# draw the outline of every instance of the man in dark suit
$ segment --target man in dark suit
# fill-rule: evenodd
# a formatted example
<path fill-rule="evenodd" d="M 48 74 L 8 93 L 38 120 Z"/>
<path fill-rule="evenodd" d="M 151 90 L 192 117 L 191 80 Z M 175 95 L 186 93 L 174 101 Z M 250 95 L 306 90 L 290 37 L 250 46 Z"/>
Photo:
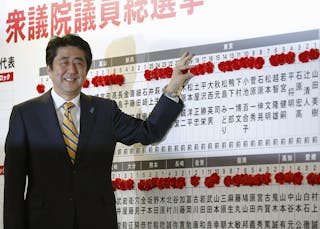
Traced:
<path fill-rule="evenodd" d="M 129 145 L 136 143 L 148 144 L 160 141 L 169 129 L 182 109 L 183 105 L 177 93 L 193 75 L 187 71 L 192 55 L 185 52 L 175 67 L 172 76 L 161 97 L 151 113 L 145 121 L 131 117 L 119 110 L 114 101 L 86 95 L 80 92 L 91 64 L 92 56 L 89 44 L 77 35 L 66 35 L 62 37 L 55 37 L 49 41 L 46 51 L 46 58 L 47 70 L 53 84 L 53 88 L 43 95 L 14 106 L 11 114 L 8 134 L 6 139 L 5 148 L 4 219 L 4 229 L 118 229 L 114 195 L 111 180 L 111 168 L 115 146 L 119 142 Z M 66 129 L 64 103 L 72 101 L 73 108 L 68 109 L 75 132 L 75 148 L 72 154 L 64 128 Z"/>

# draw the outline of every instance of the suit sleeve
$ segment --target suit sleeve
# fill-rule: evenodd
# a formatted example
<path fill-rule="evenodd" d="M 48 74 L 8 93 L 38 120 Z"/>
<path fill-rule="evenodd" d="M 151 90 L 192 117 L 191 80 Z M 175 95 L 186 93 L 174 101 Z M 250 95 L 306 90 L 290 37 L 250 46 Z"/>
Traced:
<path fill-rule="evenodd" d="M 127 145 L 130 145 L 136 143 L 141 143 L 145 145 L 161 141 L 176 119 L 180 113 L 183 107 L 183 103 L 180 99 L 178 104 L 164 95 L 162 95 L 154 108 L 148 117 L 145 121 L 138 119 L 132 117 L 121 112 L 116 105 L 115 111 L 114 122 L 114 126 L 117 138 L 117 140 Z"/>
<path fill-rule="evenodd" d="M 27 153 L 28 147 L 26 133 L 24 123 L 20 111 L 15 107 L 14 107 L 11 114 L 9 125 L 9 129 L 6 140 L 5 144 L 4 181 L 4 202 L 3 217 L 4 229 L 24 229 L 26 226 L 25 216 L 24 195 L 26 182 L 27 166 Z"/>

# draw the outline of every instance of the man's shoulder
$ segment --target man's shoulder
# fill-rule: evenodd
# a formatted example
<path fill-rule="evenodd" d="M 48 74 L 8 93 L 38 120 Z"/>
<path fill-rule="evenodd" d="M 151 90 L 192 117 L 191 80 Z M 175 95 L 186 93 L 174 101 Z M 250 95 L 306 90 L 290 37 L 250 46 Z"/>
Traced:
<path fill-rule="evenodd" d="M 46 102 L 48 102 L 50 99 L 50 95 L 48 92 L 39 96 L 28 99 L 19 103 L 15 105 L 15 107 L 26 108 L 31 107 L 35 107 L 40 104 Z"/>
<path fill-rule="evenodd" d="M 110 99 L 97 96 L 93 95 L 88 95 L 84 94 L 80 97 L 90 102 L 91 103 L 95 104 L 99 106 L 100 105 L 104 106 L 109 105 L 115 105 L 116 103 L 115 101 Z"/>

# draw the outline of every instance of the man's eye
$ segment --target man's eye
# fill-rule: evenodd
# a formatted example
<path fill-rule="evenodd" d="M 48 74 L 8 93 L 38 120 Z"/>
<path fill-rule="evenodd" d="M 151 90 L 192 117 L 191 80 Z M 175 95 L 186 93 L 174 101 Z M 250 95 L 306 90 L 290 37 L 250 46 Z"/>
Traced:
<path fill-rule="evenodd" d="M 83 66 L 83 63 L 81 62 L 75 62 L 76 65 Z"/>

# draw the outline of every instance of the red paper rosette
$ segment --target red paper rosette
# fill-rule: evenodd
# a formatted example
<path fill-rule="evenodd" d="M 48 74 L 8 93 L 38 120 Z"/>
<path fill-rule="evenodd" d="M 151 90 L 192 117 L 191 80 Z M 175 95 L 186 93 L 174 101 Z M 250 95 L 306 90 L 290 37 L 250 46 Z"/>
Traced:
<path fill-rule="evenodd" d="M 262 174 L 237 174 L 233 176 L 226 176 L 224 179 L 224 185 L 227 187 L 234 186 L 238 187 L 241 186 L 254 186 L 269 185 L 271 182 L 271 173 L 267 173 L 269 172 Z"/>
<path fill-rule="evenodd" d="M 88 88 L 90 84 L 90 82 L 87 78 L 85 81 L 86 82 L 84 82 L 82 87 L 84 88 Z"/>
<path fill-rule="evenodd" d="M 191 177 L 190 178 L 190 183 L 193 185 L 191 186 L 197 187 L 200 183 L 200 177 L 195 175 Z"/>
<path fill-rule="evenodd" d="M 148 81 L 153 80 L 157 80 L 161 79 L 170 78 L 172 77 L 173 70 L 174 69 L 170 67 L 160 68 L 157 67 L 152 70 L 145 70 L 144 74 L 144 78 Z M 202 63 L 195 66 L 191 67 L 189 71 L 194 75 L 196 76 L 213 73 L 214 69 L 214 64 L 211 62 L 205 62 L 207 63 Z M 188 70 L 183 70 L 182 73 L 184 74 L 188 72 Z"/>
<path fill-rule="evenodd" d="M 319 49 L 313 48 L 312 49 L 301 52 L 298 56 L 299 61 L 303 63 L 306 63 L 313 60 L 317 60 L 319 58 L 320 52 L 319 54 Z"/>
<path fill-rule="evenodd" d="M 254 67 L 257 69 L 262 69 L 265 62 L 264 58 L 262 57 L 256 57 L 254 61 Z"/>
<path fill-rule="evenodd" d="M 164 77 L 165 78 L 171 78 L 173 72 L 173 68 L 169 67 L 165 67 L 163 71 Z"/>
<path fill-rule="evenodd" d="M 226 187 L 230 187 L 232 184 L 232 178 L 229 174 L 229 176 L 226 176 L 224 179 L 224 184 Z"/>
<path fill-rule="evenodd" d="M 199 64 L 194 66 L 190 68 L 190 72 L 194 75 L 197 76 L 206 74 L 210 74 L 213 73 L 214 69 L 214 65 L 213 63 L 209 61 L 209 62 Z"/>
<path fill-rule="evenodd" d="M 293 64 L 295 61 L 295 53 L 290 51 L 290 52 L 287 53 L 285 57 L 286 63 L 289 64 Z"/>
<path fill-rule="evenodd" d="M 38 90 L 38 93 L 42 94 L 40 93 L 44 93 L 45 89 L 45 85 L 43 84 L 38 84 L 36 88 L 37 92 Z"/>
<path fill-rule="evenodd" d="M 176 189 L 182 189 L 186 186 L 186 182 L 185 177 L 179 176 L 181 177 L 172 177 L 160 178 L 156 177 L 148 179 L 143 179 L 138 182 L 138 189 L 142 191 L 148 191 L 153 189 L 156 188 L 160 189 L 160 190 L 173 188 Z"/>
<path fill-rule="evenodd" d="M 302 184 L 303 176 L 301 172 L 292 173 L 290 170 L 289 172 L 283 173 L 284 172 L 279 172 L 275 174 L 275 179 L 277 183 L 282 185 L 283 184 L 289 184 L 300 185 Z"/>
<path fill-rule="evenodd" d="M 272 55 L 269 57 L 269 61 L 272 66 L 277 66 L 287 64 L 293 64 L 295 61 L 295 53 L 291 51 L 287 53 L 276 54 Z"/>
<path fill-rule="evenodd" d="M 174 69 L 170 67 L 160 68 L 157 67 L 152 70 L 145 70 L 144 75 L 145 79 L 148 81 L 153 80 L 151 79 L 156 80 L 168 78 L 171 78 L 173 70 Z"/>
<path fill-rule="evenodd" d="M 313 173 L 309 173 L 306 178 L 307 179 L 307 183 L 311 185 L 320 185 L 320 173 L 316 173 L 312 172 Z"/>
<path fill-rule="evenodd" d="M 149 69 L 145 70 L 144 74 L 144 78 L 148 81 L 152 80 L 151 79 L 151 70 L 147 70 Z"/>
<path fill-rule="evenodd" d="M 311 60 L 315 60 L 319 58 L 320 52 L 319 54 L 319 49 L 312 48 L 314 49 L 310 49 L 309 52 L 309 59 Z"/>
<path fill-rule="evenodd" d="M 116 178 L 116 179 L 112 181 L 113 189 L 116 190 L 123 190 L 121 191 L 132 190 L 134 187 L 134 181 L 131 179 L 126 179 Z"/>
<path fill-rule="evenodd" d="M 182 189 L 186 186 L 186 182 L 185 177 L 179 176 L 181 177 L 175 178 L 174 177 L 171 181 L 171 186 L 174 188 L 178 189 Z"/>
<path fill-rule="evenodd" d="M 204 183 L 207 188 L 213 188 L 215 185 L 220 183 L 220 176 L 216 173 L 212 173 L 211 175 L 205 178 L 205 182 Z"/>
<path fill-rule="evenodd" d="M 247 68 L 254 69 L 252 68 L 258 69 L 262 69 L 264 65 L 265 62 L 263 57 L 242 57 L 240 58 L 236 58 L 231 60 L 223 61 L 218 64 L 218 69 L 223 72 L 234 71 L 236 71 L 242 69 L 249 69 Z"/>
<path fill-rule="evenodd" d="M 124 76 L 121 74 L 112 74 L 110 75 L 100 76 L 96 76 L 92 78 L 91 83 L 95 86 L 93 87 L 104 86 L 114 85 L 116 84 L 120 86 L 122 86 L 124 82 Z"/>
<path fill-rule="evenodd" d="M 299 61 L 303 63 L 305 63 L 309 61 L 309 55 L 308 51 L 303 51 L 305 52 L 300 53 L 298 56 Z"/>

